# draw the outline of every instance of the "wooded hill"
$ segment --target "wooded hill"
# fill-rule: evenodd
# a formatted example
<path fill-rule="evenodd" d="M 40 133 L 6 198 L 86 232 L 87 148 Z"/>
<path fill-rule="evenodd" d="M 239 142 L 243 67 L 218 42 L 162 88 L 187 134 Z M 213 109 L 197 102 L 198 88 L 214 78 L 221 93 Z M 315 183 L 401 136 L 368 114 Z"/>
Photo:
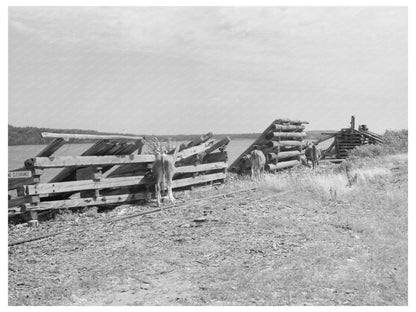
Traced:
<path fill-rule="evenodd" d="M 93 130 L 69 129 L 54 129 L 48 128 L 26 127 L 15 127 L 11 125 L 8 125 L 8 146 L 17 145 L 32 145 L 47 144 L 53 139 L 46 138 L 42 138 L 41 133 L 44 132 L 69 133 L 92 134 L 102 134 L 113 135 L 117 134 L 119 135 L 122 133 L 117 133 L 101 132 Z M 193 134 L 191 135 L 180 134 L 176 135 L 156 135 L 157 138 L 162 141 L 166 141 L 170 139 L 174 141 L 190 141 L 200 136 L 202 134 Z M 258 137 L 260 133 L 241 133 L 239 134 L 214 134 L 213 138 L 217 139 L 228 136 L 232 139 L 254 139 Z M 321 132 L 323 131 L 307 131 L 307 138 L 316 139 L 322 137 Z M 70 143 L 88 143 L 93 142 L 93 140 L 74 140 Z M 139 134 L 144 137 L 151 137 L 154 135 L 148 134 Z M 124 134 L 122 135 L 138 135 L 136 134 Z"/>

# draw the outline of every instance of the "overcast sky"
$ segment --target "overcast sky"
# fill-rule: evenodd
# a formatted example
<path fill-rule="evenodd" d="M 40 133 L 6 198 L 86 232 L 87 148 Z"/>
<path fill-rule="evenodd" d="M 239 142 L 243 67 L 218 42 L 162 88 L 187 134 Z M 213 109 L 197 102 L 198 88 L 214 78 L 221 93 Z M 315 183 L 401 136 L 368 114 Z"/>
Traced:
<path fill-rule="evenodd" d="M 261 132 L 276 118 L 304 119 L 310 122 L 308 129 L 338 129 L 348 126 L 351 114 L 356 114 L 357 124 L 365 123 L 372 131 L 407 128 L 407 9 L 391 7 L 342 8 L 298 7 L 119 7 L 10 7 L 9 15 L 9 124 L 17 126 L 30 126 L 60 128 L 74 128 L 142 134 L 217 133 Z"/>

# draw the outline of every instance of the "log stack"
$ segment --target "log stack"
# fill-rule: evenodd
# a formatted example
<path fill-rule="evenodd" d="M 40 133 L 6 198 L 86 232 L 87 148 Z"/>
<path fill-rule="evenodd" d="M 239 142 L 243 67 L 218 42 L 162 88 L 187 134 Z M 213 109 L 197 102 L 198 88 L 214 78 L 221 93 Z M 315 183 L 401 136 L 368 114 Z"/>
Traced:
<path fill-rule="evenodd" d="M 346 159 L 348 156 L 350 151 L 357 146 L 365 145 L 370 144 L 383 144 L 383 137 L 375 133 L 369 131 L 367 125 L 358 125 L 358 131 L 355 127 L 355 116 L 351 116 L 350 128 L 343 128 L 337 132 L 323 132 L 322 135 L 331 135 L 333 138 L 333 142 L 328 148 L 324 150 L 321 157 L 331 160 L 335 159 L 338 160 Z"/>
<path fill-rule="evenodd" d="M 135 137 L 130 140 L 126 138 L 96 138 L 98 141 L 79 156 L 52 156 L 62 145 L 63 141 L 82 138 L 76 136 L 56 138 L 41 153 L 25 161 L 24 167 L 9 172 L 9 213 L 24 212 L 33 212 L 45 210 L 78 207 L 120 204 L 149 198 L 150 194 L 154 187 L 154 180 L 150 170 L 155 158 L 154 154 L 143 154 L 144 138 Z M 225 149 L 230 140 L 229 136 L 218 141 L 213 139 L 211 132 L 192 141 L 182 145 L 177 156 L 176 169 L 172 187 L 176 189 L 216 182 L 223 182 L 226 176 L 226 172 L 228 155 Z M 45 184 L 40 178 L 45 171 L 57 168 L 63 169 Z"/>
<path fill-rule="evenodd" d="M 309 123 L 306 121 L 283 119 L 277 119 L 272 122 L 254 142 L 229 166 L 228 171 L 243 174 L 249 172 L 250 166 L 247 156 L 255 149 L 261 150 L 266 158 L 265 170 L 272 172 L 282 169 L 294 167 L 300 163 L 300 158 L 302 154 L 303 141 L 306 136 L 305 129 L 305 124 Z"/>

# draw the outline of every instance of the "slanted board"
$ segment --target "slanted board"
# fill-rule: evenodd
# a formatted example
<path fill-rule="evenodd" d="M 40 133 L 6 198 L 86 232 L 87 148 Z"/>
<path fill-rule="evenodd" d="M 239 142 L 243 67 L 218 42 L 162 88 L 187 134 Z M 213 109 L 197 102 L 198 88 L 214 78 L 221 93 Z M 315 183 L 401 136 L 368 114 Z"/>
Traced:
<path fill-rule="evenodd" d="M 177 161 L 180 161 L 192 156 L 200 153 L 203 152 L 209 148 L 214 144 L 215 140 L 211 139 L 199 145 L 189 148 L 183 150 L 177 153 Z"/>
<path fill-rule="evenodd" d="M 54 133 L 44 132 L 41 134 L 43 138 L 61 138 L 67 141 L 70 139 L 100 139 L 98 140 L 107 139 L 115 139 L 134 140 L 141 140 L 144 138 L 140 136 L 118 135 L 96 135 L 86 134 L 64 133 Z"/>

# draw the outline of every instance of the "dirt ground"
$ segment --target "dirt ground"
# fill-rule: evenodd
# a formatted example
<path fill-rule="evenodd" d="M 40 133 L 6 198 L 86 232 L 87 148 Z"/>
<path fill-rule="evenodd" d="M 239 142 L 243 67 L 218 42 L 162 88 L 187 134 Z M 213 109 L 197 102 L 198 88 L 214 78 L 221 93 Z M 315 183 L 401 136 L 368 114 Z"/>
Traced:
<path fill-rule="evenodd" d="M 9 242 L 56 231 L 73 229 L 62 235 L 9 247 L 9 305 L 407 305 L 407 159 L 392 159 L 388 166 L 389 173 L 365 186 L 361 185 L 347 196 L 330 197 L 305 189 L 271 190 L 263 187 L 224 198 L 218 198 L 118 222 L 103 224 L 102 221 L 154 208 L 155 204 L 129 206 L 125 205 L 103 212 L 88 211 L 58 215 L 54 220 L 42 222 L 38 228 L 30 228 L 24 225 L 9 225 Z M 203 197 L 258 185 L 250 180 L 231 177 L 225 185 L 200 188 L 175 194 L 179 200 Z M 316 173 L 307 168 L 298 169 L 313 176 L 331 172 L 335 165 L 321 165 Z"/>

